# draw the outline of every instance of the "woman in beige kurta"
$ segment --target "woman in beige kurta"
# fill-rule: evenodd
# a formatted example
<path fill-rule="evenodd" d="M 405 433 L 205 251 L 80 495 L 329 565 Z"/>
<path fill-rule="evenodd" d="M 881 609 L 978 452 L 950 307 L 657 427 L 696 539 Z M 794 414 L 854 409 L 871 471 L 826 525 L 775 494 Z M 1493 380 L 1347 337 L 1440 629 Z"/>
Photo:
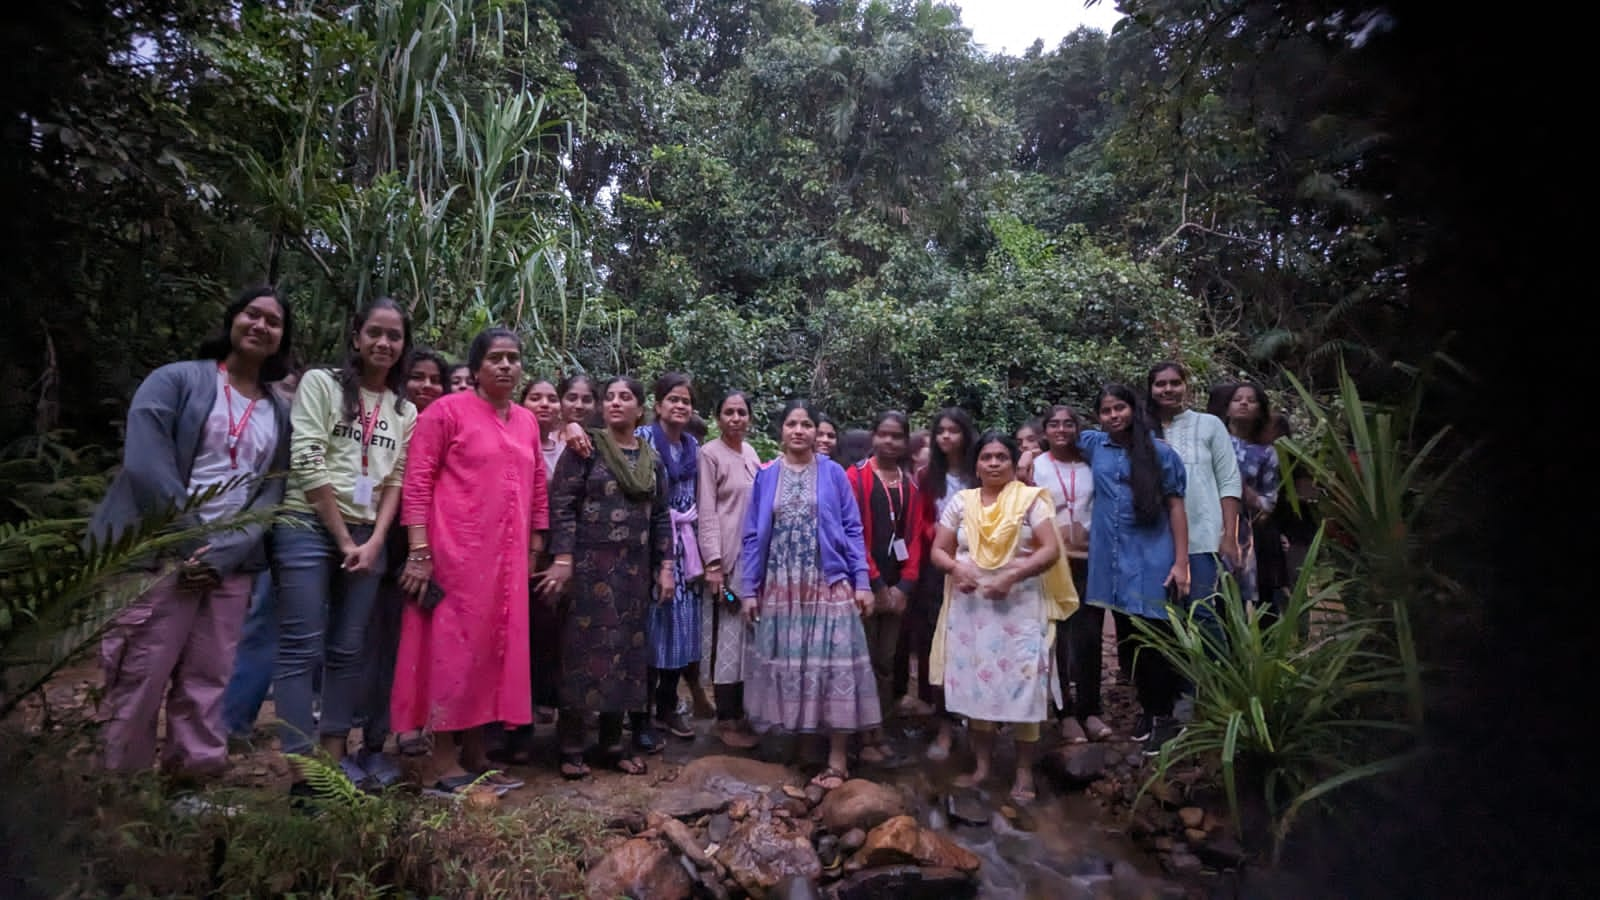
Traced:
<path fill-rule="evenodd" d="M 747 723 L 743 700 L 746 647 L 749 628 L 731 591 L 740 557 L 743 522 L 760 462 L 754 450 L 743 441 L 750 422 L 750 407 L 745 393 L 734 390 L 722 399 L 716 412 L 720 436 L 700 448 L 697 506 L 699 510 L 698 538 L 705 571 L 702 658 L 710 669 L 714 687 L 718 737 L 732 748 L 754 747 L 759 740 Z"/>

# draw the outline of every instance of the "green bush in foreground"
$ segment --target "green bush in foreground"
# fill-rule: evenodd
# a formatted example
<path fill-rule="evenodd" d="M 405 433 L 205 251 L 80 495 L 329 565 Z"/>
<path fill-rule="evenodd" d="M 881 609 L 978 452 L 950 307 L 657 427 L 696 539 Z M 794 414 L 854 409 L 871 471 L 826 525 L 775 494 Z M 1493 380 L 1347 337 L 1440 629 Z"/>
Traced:
<path fill-rule="evenodd" d="M 87 734 L 23 735 L 13 731 L 0 741 L 0 855 L 0 895 L 24 897 L 366 897 L 547 898 L 582 896 L 582 865 L 601 848 L 605 826 L 595 815 L 539 798 L 522 807 L 480 809 L 393 790 L 377 795 L 360 794 L 330 763 L 302 760 L 318 793 L 311 812 L 292 810 L 286 795 L 275 790 L 214 789 L 189 801 L 176 797 L 153 776 L 116 776 L 98 771 L 87 757 Z"/>
<path fill-rule="evenodd" d="M 1195 688 L 1194 715 L 1183 732 L 1164 747 L 1145 789 L 1180 764 L 1219 764 L 1235 830 L 1248 839 L 1241 807 L 1264 808 L 1269 821 L 1274 859 L 1300 812 L 1338 788 L 1397 769 L 1412 758 L 1415 735 L 1406 715 L 1407 667 L 1392 649 L 1392 620 L 1349 618 L 1337 604 L 1343 581 L 1314 586 L 1322 535 L 1318 532 L 1279 620 L 1241 602 L 1234 580 L 1224 577 L 1221 594 L 1213 599 L 1218 622 L 1214 625 L 1192 613 L 1169 607 L 1169 623 L 1152 623 L 1135 619 L 1145 651 L 1162 653 Z"/>

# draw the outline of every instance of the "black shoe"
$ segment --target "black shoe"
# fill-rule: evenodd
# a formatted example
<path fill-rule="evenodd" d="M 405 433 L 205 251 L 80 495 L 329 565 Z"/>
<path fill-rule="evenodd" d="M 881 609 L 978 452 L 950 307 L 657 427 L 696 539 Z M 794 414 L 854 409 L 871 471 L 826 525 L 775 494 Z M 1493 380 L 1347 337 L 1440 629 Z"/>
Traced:
<path fill-rule="evenodd" d="M 1145 756 L 1158 756 L 1165 745 L 1180 735 L 1184 729 L 1182 723 L 1173 716 L 1154 717 L 1152 731 L 1144 743 L 1143 752 Z"/>
<path fill-rule="evenodd" d="M 665 750 L 665 741 L 649 727 L 637 727 L 634 732 L 633 745 L 637 750 L 647 754 L 658 754 Z"/>
<path fill-rule="evenodd" d="M 1130 737 L 1135 741 L 1146 741 L 1151 735 L 1153 724 L 1153 717 L 1147 713 L 1141 713 L 1138 717 L 1134 726 L 1133 732 Z"/>

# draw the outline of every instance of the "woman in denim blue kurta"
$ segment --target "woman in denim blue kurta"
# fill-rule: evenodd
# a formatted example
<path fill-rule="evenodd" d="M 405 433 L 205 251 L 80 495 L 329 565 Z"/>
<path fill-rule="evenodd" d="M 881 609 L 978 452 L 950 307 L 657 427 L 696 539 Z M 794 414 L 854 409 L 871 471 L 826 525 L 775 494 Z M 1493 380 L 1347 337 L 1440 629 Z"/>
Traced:
<path fill-rule="evenodd" d="M 1182 500 L 1187 484 L 1183 461 L 1173 449 L 1150 435 L 1134 393 L 1124 385 L 1104 386 L 1095 404 L 1103 431 L 1081 433 L 1077 443 L 1092 472 L 1095 500 L 1091 521 L 1087 587 L 1084 602 L 1112 609 L 1115 613 L 1165 621 L 1168 596 L 1185 594 L 1189 586 L 1186 516 Z M 1179 683 L 1166 661 L 1153 651 L 1143 650 L 1135 662 L 1134 681 L 1143 710 L 1133 736 L 1137 740 L 1169 737 L 1171 714 Z"/>

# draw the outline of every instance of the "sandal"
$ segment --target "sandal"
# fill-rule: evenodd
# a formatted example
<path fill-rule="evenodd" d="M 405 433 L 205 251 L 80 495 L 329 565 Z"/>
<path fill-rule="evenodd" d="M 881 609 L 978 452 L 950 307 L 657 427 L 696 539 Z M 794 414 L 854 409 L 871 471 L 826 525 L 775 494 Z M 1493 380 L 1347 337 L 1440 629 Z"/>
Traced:
<path fill-rule="evenodd" d="M 1030 790 L 1022 790 L 1014 789 L 1009 793 L 1009 797 L 1014 804 L 1019 807 L 1025 807 L 1037 799 L 1037 792 Z"/>
<path fill-rule="evenodd" d="M 439 779 L 431 788 L 424 788 L 422 792 L 425 795 L 454 800 L 458 800 L 478 788 L 478 776 L 472 773 L 468 773 L 461 775 Z"/>
<path fill-rule="evenodd" d="M 397 739 L 397 750 L 401 755 L 415 757 L 428 755 L 431 751 L 431 744 L 425 733 L 419 731 L 401 735 Z"/>
<path fill-rule="evenodd" d="M 624 774 L 638 776 L 648 774 L 648 766 L 641 757 L 634 755 L 627 755 L 623 749 L 619 747 L 605 749 L 602 753 L 607 765 Z"/>
<path fill-rule="evenodd" d="M 896 754 L 894 750 L 886 743 L 881 743 L 874 746 L 863 747 L 859 754 L 860 761 L 865 764 L 882 768 L 893 769 L 905 765 L 906 760 Z"/>
<path fill-rule="evenodd" d="M 564 779 L 575 781 L 588 777 L 593 773 L 585 761 L 582 751 L 575 752 L 565 752 L 561 753 L 560 774 Z"/>
<path fill-rule="evenodd" d="M 648 771 L 648 766 L 642 758 L 635 756 L 623 756 L 619 754 L 613 762 L 613 767 L 624 774 L 638 776 L 646 775 Z"/>
<path fill-rule="evenodd" d="M 809 784 L 820 788 L 825 791 L 832 791 L 842 786 L 849 778 L 848 773 L 839 769 L 828 767 L 810 780 Z"/>
<path fill-rule="evenodd" d="M 519 789 L 526 786 L 526 782 L 497 769 L 489 769 L 484 771 L 468 774 L 473 774 L 480 779 L 485 786 L 493 789 L 502 794 L 509 791 Z"/>

